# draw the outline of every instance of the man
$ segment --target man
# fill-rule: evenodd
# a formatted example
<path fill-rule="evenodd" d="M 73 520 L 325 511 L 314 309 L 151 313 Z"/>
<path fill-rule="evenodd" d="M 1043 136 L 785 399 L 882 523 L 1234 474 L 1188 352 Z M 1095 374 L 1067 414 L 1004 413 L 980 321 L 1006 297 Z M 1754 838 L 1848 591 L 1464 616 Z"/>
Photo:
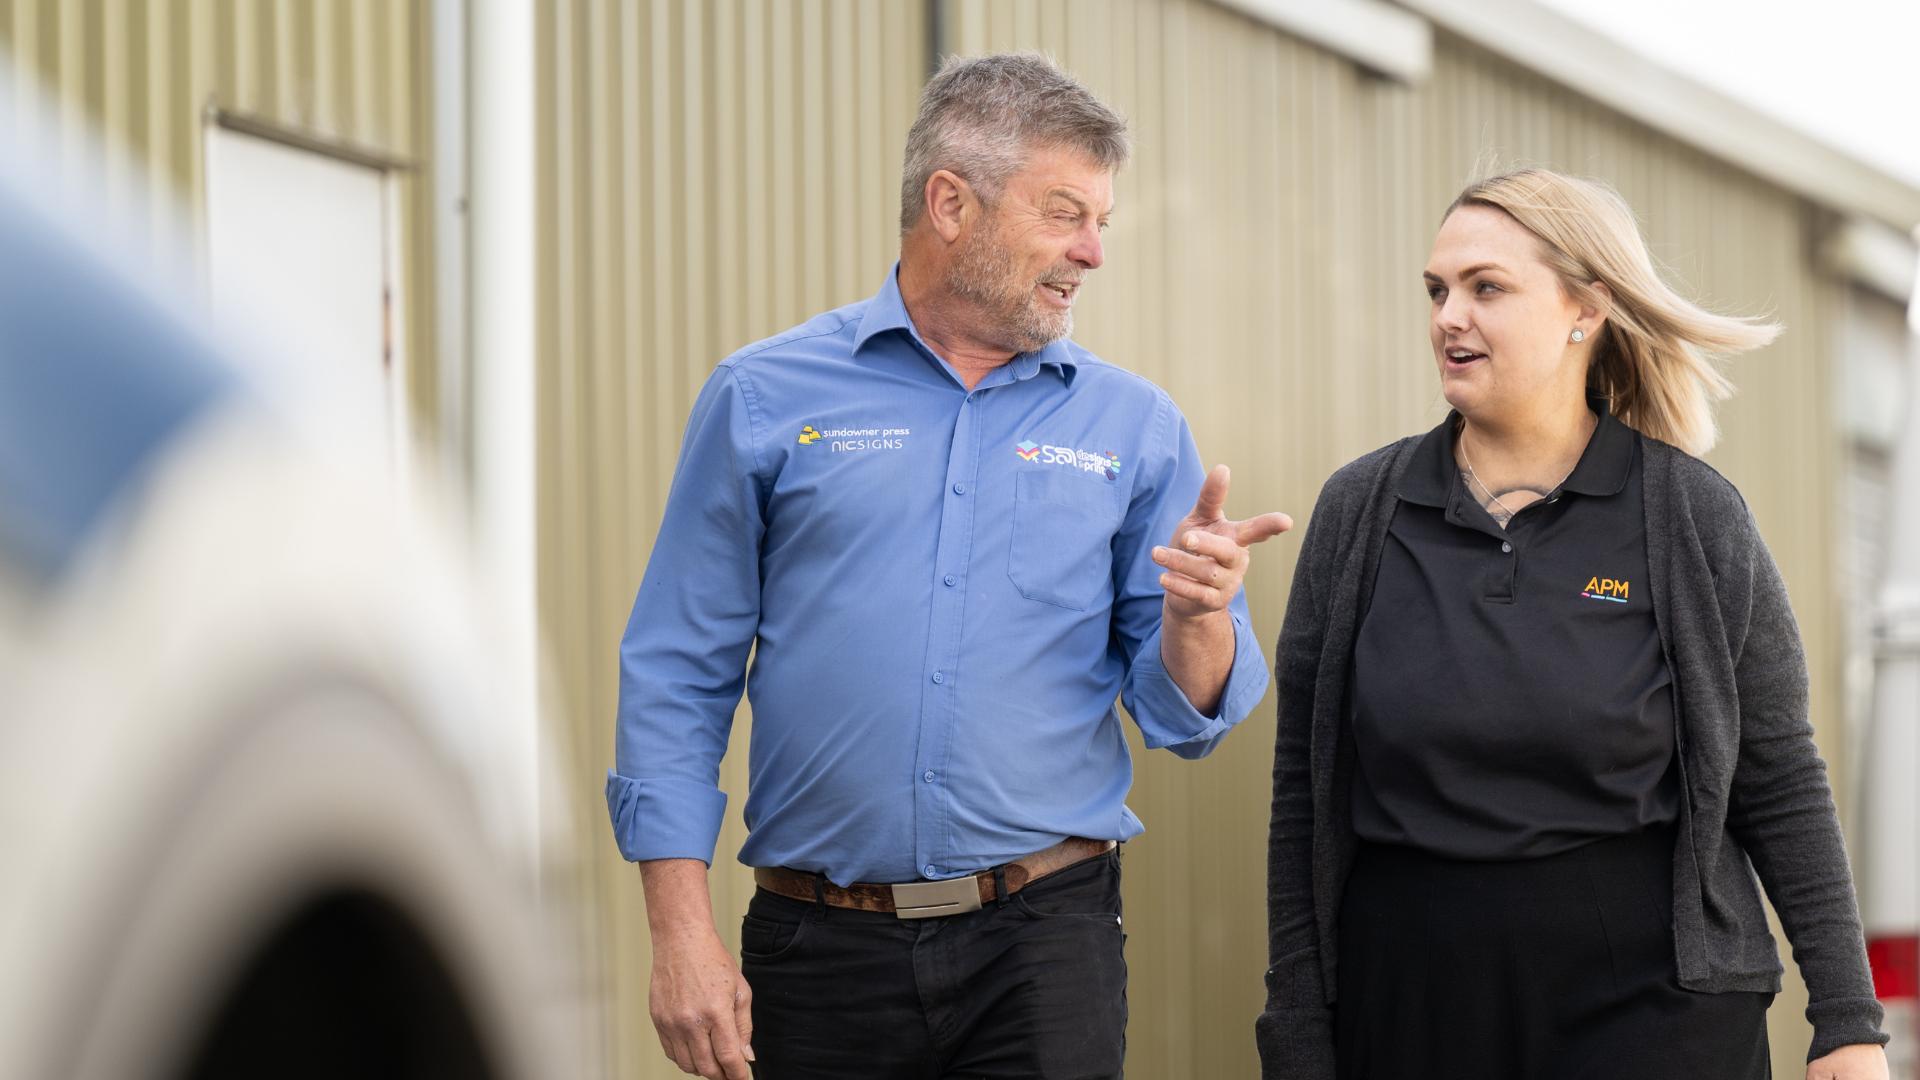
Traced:
<path fill-rule="evenodd" d="M 1124 121 L 1044 58 L 1029 53 L 950 61 L 927 86 L 905 153 L 901 259 L 878 294 L 736 353 L 721 364 L 694 405 L 662 528 L 623 641 L 617 769 L 609 775 L 608 802 L 622 853 L 641 864 L 655 956 L 651 1011 L 665 1051 L 687 1073 L 741 1080 L 756 1059 L 761 1077 L 1119 1076 L 1126 1023 L 1117 847 L 1143 828 L 1124 804 L 1132 770 L 1114 700 L 1123 699 L 1148 745 L 1200 758 L 1262 697 L 1268 677 L 1239 592 L 1250 546 L 1290 527 L 1285 514 L 1226 520 L 1227 469 L 1205 476 L 1184 419 L 1163 391 L 1068 342 L 1077 290 L 1101 261 L 1115 173 L 1130 153 Z M 754 714 L 743 860 L 760 883 L 744 926 L 739 969 L 713 926 L 706 876 L 725 809 L 716 779 L 749 650 L 758 647 L 746 685 Z"/>

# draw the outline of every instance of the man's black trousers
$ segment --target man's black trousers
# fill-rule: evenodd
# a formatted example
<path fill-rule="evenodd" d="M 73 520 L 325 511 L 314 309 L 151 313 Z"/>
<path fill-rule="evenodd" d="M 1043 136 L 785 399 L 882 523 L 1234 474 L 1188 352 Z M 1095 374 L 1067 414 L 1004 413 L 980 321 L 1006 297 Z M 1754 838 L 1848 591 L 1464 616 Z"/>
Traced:
<path fill-rule="evenodd" d="M 1043 878 L 975 913 L 903 921 L 891 914 L 840 909 L 757 891 L 742 924 L 742 969 L 753 991 L 753 1046 L 760 1080 L 1108 1080 L 1121 1076 L 1127 1013 L 1118 849 Z"/>

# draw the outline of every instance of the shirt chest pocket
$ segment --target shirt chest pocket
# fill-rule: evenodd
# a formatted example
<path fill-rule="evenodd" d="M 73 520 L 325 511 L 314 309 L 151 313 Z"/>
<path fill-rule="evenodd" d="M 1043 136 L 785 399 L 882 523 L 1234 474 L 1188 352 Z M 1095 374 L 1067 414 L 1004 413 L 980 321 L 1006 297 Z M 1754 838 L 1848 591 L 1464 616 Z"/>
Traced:
<path fill-rule="evenodd" d="M 1062 470 L 1019 472 L 1016 476 L 1009 557 L 1009 577 L 1025 598 L 1077 611 L 1085 611 L 1110 590 L 1112 542 L 1120 517 L 1117 489 L 1113 485 Z"/>

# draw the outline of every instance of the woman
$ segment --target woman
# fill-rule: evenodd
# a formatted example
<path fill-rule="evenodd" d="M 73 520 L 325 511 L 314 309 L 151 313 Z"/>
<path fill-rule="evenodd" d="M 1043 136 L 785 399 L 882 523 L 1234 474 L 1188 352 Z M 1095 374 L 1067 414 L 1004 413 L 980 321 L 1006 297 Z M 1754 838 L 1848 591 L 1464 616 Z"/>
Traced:
<path fill-rule="evenodd" d="M 1884 1041 L 1834 806 L 1811 736 L 1805 659 L 1780 577 L 1737 490 L 1697 458 L 1715 439 L 1710 403 L 1730 390 L 1708 358 L 1766 345 L 1779 327 L 1709 314 L 1678 296 L 1657 277 L 1629 209 L 1604 186 L 1529 169 L 1471 185 L 1447 211 L 1426 270 L 1431 342 L 1451 416 L 1431 433 L 1401 440 L 1344 467 L 1323 488 L 1297 569 L 1278 652 L 1280 699 L 1270 845 L 1268 1005 L 1257 1027 L 1266 1078 L 1766 1078 L 1765 1014 L 1781 972 L 1753 872 L 1779 912 L 1812 997 L 1809 1078 L 1885 1078 Z"/>

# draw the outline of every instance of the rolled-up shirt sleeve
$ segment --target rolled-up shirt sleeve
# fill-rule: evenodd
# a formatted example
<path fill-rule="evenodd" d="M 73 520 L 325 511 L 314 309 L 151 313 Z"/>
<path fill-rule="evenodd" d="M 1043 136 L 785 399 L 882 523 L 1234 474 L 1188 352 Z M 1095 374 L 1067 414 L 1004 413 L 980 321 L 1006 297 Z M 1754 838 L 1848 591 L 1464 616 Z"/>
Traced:
<path fill-rule="evenodd" d="M 745 679 L 745 664 L 758 628 L 760 611 L 759 555 L 765 517 L 764 487 L 749 392 L 731 365 L 721 365 L 709 379 L 692 409 L 659 533 L 621 642 L 615 766 L 607 776 L 606 795 L 614 836 L 626 860 L 694 858 L 711 864 L 728 800 L 718 785 L 719 769 Z"/>
<path fill-rule="evenodd" d="M 1158 581 L 1161 569 L 1150 557 L 1153 546 L 1170 542 L 1174 529 L 1192 508 L 1206 472 L 1186 421 L 1168 399 L 1162 398 L 1148 455 L 1140 463 L 1128 512 L 1114 543 L 1114 641 L 1129 659 L 1120 697 L 1150 749 L 1167 748 L 1183 758 L 1196 759 L 1208 755 L 1228 731 L 1247 716 L 1264 695 L 1269 680 L 1265 658 L 1252 629 L 1244 591 L 1228 606 L 1234 633 L 1234 660 L 1215 715 L 1199 713 L 1165 669 L 1161 654 L 1161 622 L 1164 592 Z"/>

